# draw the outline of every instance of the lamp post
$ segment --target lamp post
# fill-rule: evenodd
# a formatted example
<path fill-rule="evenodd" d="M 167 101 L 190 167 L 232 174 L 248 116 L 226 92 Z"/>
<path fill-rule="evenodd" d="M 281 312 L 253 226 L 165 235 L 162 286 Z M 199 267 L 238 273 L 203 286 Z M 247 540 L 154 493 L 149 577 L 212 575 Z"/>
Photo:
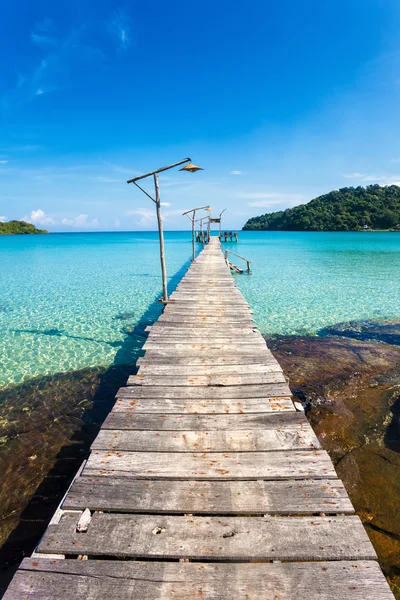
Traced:
<path fill-rule="evenodd" d="M 222 214 L 227 210 L 226 208 L 220 213 L 219 218 L 219 239 L 221 236 L 221 230 Z"/>
<path fill-rule="evenodd" d="M 189 220 L 191 221 L 192 229 L 192 261 L 194 261 L 195 257 L 195 242 L 194 235 L 195 223 L 195 219 L 196 211 L 201 210 L 212 210 L 207 206 L 202 206 L 204 207 L 200 207 L 192 209 L 181 214 L 188 216 Z"/>
<path fill-rule="evenodd" d="M 156 204 L 156 211 L 159 235 L 160 251 L 160 256 L 162 279 L 163 296 L 161 300 L 164 304 L 168 302 L 167 279 L 164 246 L 164 239 L 162 223 L 161 206 L 160 194 L 158 178 L 158 173 L 177 167 L 188 162 L 180 171 L 195 172 L 203 169 L 193 164 L 190 158 L 186 158 L 178 162 L 158 169 L 131 179 L 126 182 L 129 183 L 133 183 L 147 196 Z M 153 176 L 155 189 L 155 198 L 154 198 L 136 182 L 139 182 L 137 181 Z"/>
<path fill-rule="evenodd" d="M 205 237 L 203 234 L 203 221 L 210 218 L 207 216 L 201 218 L 196 220 L 196 223 L 200 223 L 200 235 L 201 241 L 204 248 L 205 242 Z"/>

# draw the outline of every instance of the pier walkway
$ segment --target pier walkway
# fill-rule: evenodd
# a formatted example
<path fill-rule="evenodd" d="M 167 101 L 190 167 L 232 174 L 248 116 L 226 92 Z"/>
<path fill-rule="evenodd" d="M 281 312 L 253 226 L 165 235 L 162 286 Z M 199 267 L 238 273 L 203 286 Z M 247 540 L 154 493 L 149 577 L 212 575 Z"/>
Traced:
<path fill-rule="evenodd" d="M 116 403 L 92 446 L 91 454 L 41 541 L 34 556 L 23 561 L 6 594 L 4 600 L 126 600 L 179 600 L 200 599 L 237 600 L 393 600 L 392 594 L 376 560 L 376 554 L 327 453 L 321 447 L 300 406 L 294 403 L 284 374 L 253 323 L 251 313 L 225 262 L 217 236 L 213 238 L 189 269 L 157 322 L 150 329 L 144 356 L 138 360 L 139 370 L 118 393 Z"/>

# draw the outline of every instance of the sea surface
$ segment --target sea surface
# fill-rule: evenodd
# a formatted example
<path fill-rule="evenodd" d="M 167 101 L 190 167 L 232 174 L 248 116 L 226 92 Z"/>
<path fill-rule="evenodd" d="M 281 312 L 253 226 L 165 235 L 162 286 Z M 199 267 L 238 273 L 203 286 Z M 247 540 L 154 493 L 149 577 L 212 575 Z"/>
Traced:
<path fill-rule="evenodd" d="M 157 302 L 161 292 L 158 240 L 157 233 L 128 233 L 83 233 L 22 236 L 0 236 L 0 388 L 23 382 L 37 376 L 74 371 L 83 368 L 133 363 L 144 339 L 144 327 L 160 315 L 160 306 Z M 339 233 L 239 232 L 239 243 L 228 243 L 223 246 L 251 260 L 252 273 L 235 276 L 237 283 L 253 309 L 255 319 L 262 333 L 269 335 L 316 334 L 319 330 L 341 322 L 352 321 L 396 319 L 400 317 L 400 233 Z M 175 288 L 190 262 L 191 246 L 189 232 L 165 232 L 169 290 Z M 240 266 L 241 260 L 232 256 L 232 261 Z M 131 343 L 125 344 L 130 335 Z"/>

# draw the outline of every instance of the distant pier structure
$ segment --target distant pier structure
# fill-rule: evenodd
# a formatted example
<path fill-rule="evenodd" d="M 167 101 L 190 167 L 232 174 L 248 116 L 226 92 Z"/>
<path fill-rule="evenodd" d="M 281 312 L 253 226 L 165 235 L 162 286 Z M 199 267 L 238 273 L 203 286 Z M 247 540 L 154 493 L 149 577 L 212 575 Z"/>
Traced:
<path fill-rule="evenodd" d="M 238 242 L 238 234 L 235 230 L 234 232 L 230 231 L 224 231 L 226 232 L 221 232 L 219 233 L 219 237 L 220 241 Z"/>
<path fill-rule="evenodd" d="M 223 231 L 221 228 L 222 218 L 222 214 L 227 210 L 225 209 L 220 213 L 219 217 L 212 217 L 211 214 L 208 216 L 198 220 L 199 226 L 199 230 L 195 234 L 196 242 L 203 243 L 203 245 L 209 243 L 211 234 L 210 232 L 212 224 L 218 224 L 218 237 L 220 241 L 229 242 L 238 242 L 238 231 Z M 203 230 L 203 225 L 205 227 Z"/>

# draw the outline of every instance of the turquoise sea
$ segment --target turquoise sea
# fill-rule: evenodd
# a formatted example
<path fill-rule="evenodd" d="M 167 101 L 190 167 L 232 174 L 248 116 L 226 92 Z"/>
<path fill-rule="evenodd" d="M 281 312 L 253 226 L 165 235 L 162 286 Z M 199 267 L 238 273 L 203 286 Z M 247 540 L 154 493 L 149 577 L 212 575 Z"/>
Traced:
<path fill-rule="evenodd" d="M 157 303 L 161 288 L 157 233 L 93 233 L 53 234 L 45 236 L 0 236 L 0 386 L 22 382 L 36 376 L 133 361 L 144 339 L 143 330 L 145 325 L 157 318 L 161 308 Z M 255 320 L 264 334 L 316 334 L 321 328 L 345 321 L 392 319 L 400 318 L 400 233 L 335 233 L 239 232 L 239 243 L 222 244 L 252 261 L 252 275 L 236 275 L 237 283 L 253 308 Z M 175 287 L 189 265 L 191 249 L 190 232 L 165 232 L 170 290 Z M 128 347 L 125 342 L 130 335 L 131 342 Z"/>

